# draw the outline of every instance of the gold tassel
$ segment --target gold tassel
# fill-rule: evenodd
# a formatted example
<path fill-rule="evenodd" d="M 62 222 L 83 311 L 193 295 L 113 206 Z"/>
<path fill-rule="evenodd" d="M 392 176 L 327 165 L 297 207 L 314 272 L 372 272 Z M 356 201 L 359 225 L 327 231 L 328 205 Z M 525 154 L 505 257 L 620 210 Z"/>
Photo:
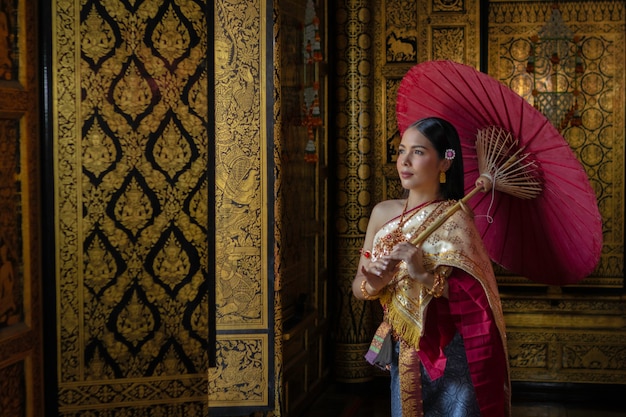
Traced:
<path fill-rule="evenodd" d="M 441 171 L 439 177 L 439 182 L 442 184 L 446 183 L 446 173 L 445 171 Z"/>
<path fill-rule="evenodd" d="M 403 312 L 394 305 L 394 294 L 386 287 L 381 297 L 380 301 L 383 306 L 386 306 L 386 321 L 391 324 L 395 332 L 412 347 L 417 350 L 419 350 L 419 344 L 422 334 L 423 323 L 421 322 L 422 318 L 420 318 L 420 322 L 416 322 L 414 318 L 410 318 Z"/>
<path fill-rule="evenodd" d="M 419 350 L 419 344 L 422 334 L 422 323 L 418 324 L 407 319 L 402 312 L 398 311 L 393 305 L 388 305 L 389 309 L 387 313 L 387 320 L 392 326 L 395 332 L 412 347 L 417 350 Z"/>

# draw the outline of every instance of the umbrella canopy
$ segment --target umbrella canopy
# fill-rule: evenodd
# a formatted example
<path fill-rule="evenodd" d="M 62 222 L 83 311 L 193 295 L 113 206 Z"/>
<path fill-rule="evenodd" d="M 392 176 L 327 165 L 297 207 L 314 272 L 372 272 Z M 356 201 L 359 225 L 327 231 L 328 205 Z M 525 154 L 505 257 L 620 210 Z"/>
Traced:
<path fill-rule="evenodd" d="M 475 145 L 477 132 L 490 126 L 498 126 L 511 133 L 539 167 L 543 191 L 534 199 L 521 199 L 501 192 L 476 194 L 468 201 L 476 216 L 475 222 L 492 260 L 512 272 L 544 284 L 563 285 L 576 283 L 591 273 L 599 262 L 602 246 L 602 221 L 593 189 L 582 166 L 565 140 L 547 118 L 516 93 L 495 79 L 469 66 L 449 61 L 428 61 L 415 66 L 405 75 L 398 89 L 397 118 L 401 134 L 412 123 L 422 118 L 434 116 L 448 120 L 457 128 L 462 143 L 466 193 L 474 188 L 475 181 L 480 175 Z"/>

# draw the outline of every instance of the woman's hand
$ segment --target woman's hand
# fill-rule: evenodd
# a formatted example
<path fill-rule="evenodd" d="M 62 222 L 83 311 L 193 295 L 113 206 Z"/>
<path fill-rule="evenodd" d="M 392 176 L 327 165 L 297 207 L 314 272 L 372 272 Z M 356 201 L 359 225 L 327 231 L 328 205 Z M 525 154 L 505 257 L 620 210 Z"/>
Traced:
<path fill-rule="evenodd" d="M 404 261 L 407 266 L 407 274 L 414 280 L 428 288 L 429 293 L 435 297 L 448 297 L 448 286 L 446 276 L 443 281 L 436 282 L 434 274 L 426 271 L 423 265 L 423 260 L 421 247 L 412 244 L 408 242 L 402 242 L 394 247 L 388 258 L 393 260 Z"/>
<path fill-rule="evenodd" d="M 423 263 L 422 252 L 421 248 L 408 242 L 403 242 L 396 245 L 390 254 L 389 259 L 399 262 L 402 261 L 406 263 L 408 273 L 411 278 L 423 284 L 431 284 L 433 279 L 431 274 L 425 270 Z"/>
<path fill-rule="evenodd" d="M 371 262 L 366 266 L 362 266 L 361 271 L 370 287 L 377 293 L 383 289 L 393 278 L 398 269 L 399 260 L 390 259 L 389 257 L 384 257 Z"/>

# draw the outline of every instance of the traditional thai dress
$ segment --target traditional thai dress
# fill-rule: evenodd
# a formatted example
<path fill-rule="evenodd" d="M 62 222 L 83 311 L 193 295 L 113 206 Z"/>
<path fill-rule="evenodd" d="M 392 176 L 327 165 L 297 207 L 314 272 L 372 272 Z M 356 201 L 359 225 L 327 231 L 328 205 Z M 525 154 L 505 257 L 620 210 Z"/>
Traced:
<path fill-rule="evenodd" d="M 373 364 L 378 353 L 378 365 L 392 370 L 392 416 L 510 417 L 510 384 L 504 322 L 497 285 L 490 260 L 470 213 L 459 209 L 422 243 L 423 259 L 426 270 L 447 275 L 449 297 L 433 298 L 426 287 L 409 277 L 405 263 L 401 263 L 397 274 L 381 293 L 380 301 L 383 307 L 384 318 L 366 357 Z M 455 201 L 439 201 L 411 210 L 383 226 L 374 237 L 372 261 L 390 252 L 393 246 L 404 240 L 410 241 L 446 212 Z M 381 363 L 380 350 L 385 338 L 392 343 L 391 363 Z"/>

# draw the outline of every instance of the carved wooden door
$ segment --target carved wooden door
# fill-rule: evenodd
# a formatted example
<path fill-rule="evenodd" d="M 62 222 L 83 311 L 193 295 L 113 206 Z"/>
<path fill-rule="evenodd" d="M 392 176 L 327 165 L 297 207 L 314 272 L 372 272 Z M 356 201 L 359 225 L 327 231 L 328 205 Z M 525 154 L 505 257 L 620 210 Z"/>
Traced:
<path fill-rule="evenodd" d="M 42 373 L 40 264 L 39 205 L 39 188 L 37 48 L 37 12 L 31 3 L 24 0 L 10 0 L 0 2 L 0 416 L 43 416 Z"/>

